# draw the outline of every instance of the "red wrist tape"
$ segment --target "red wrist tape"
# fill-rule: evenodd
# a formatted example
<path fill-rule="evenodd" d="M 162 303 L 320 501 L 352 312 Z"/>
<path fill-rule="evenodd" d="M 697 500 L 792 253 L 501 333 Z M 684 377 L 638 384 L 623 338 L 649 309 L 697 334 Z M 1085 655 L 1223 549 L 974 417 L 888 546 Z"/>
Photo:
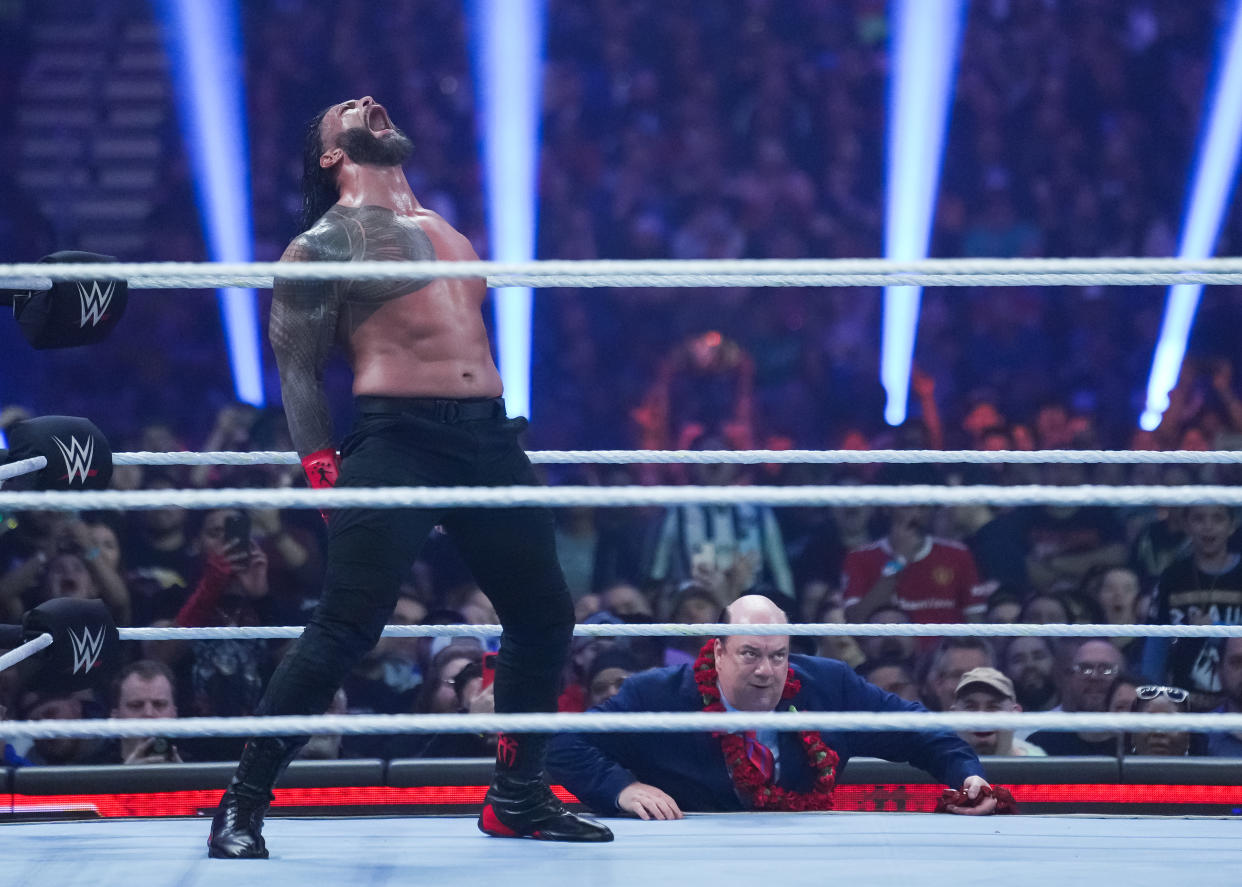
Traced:
<path fill-rule="evenodd" d="M 340 475 L 340 459 L 334 448 L 325 448 L 301 458 L 301 463 L 303 467 L 310 487 L 314 489 L 327 489 L 335 486 Z M 329 523 L 329 513 L 325 510 L 319 509 L 325 523 Z"/>
<path fill-rule="evenodd" d="M 301 460 L 310 488 L 321 489 L 334 487 L 340 474 L 340 458 L 333 448 L 325 448 L 305 456 Z"/>

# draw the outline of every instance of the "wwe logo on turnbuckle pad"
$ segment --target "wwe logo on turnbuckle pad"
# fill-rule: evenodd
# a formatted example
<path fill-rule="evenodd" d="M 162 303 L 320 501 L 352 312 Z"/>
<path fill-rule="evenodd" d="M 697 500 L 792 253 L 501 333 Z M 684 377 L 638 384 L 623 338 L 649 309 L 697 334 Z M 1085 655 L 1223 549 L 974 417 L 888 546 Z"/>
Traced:
<path fill-rule="evenodd" d="M 73 674 L 77 674 L 80 669 L 85 673 L 89 672 L 98 662 L 102 651 L 105 632 L 104 626 L 99 626 L 94 633 L 87 627 L 83 625 L 81 637 L 71 629 L 68 630 L 73 650 L 74 662 Z"/>
<path fill-rule="evenodd" d="M 100 281 L 90 281 L 89 289 L 82 281 L 76 284 L 80 298 L 81 308 L 81 316 L 80 327 L 85 327 L 88 321 L 93 326 L 97 326 L 110 305 L 115 292 L 116 282 L 112 281 L 107 283 L 106 287 L 101 289 Z"/>
<path fill-rule="evenodd" d="M 94 451 L 94 437 L 88 436 L 84 445 L 75 437 L 71 436 L 69 446 L 65 444 L 58 438 L 53 435 L 52 439 L 60 451 L 64 460 L 68 483 L 72 484 L 76 478 L 85 483 L 87 477 L 95 474 L 92 470 Z"/>

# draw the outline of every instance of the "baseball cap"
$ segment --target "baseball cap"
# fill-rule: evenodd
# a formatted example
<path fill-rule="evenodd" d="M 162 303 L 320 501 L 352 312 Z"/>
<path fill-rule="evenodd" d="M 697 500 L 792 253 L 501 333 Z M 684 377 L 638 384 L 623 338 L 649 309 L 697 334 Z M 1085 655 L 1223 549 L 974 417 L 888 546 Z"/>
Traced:
<path fill-rule="evenodd" d="M 1012 681 L 1005 675 L 997 669 L 989 667 L 978 667 L 965 672 L 959 681 L 955 690 L 955 696 L 962 694 L 967 688 L 973 685 L 981 685 L 997 692 L 1009 699 L 1017 699 Z"/>

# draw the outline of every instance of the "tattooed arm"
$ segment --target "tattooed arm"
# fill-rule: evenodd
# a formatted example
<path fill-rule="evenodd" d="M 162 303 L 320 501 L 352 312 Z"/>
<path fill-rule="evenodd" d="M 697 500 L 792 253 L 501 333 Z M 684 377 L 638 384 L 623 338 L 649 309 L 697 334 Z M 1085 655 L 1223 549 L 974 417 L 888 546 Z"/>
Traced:
<path fill-rule="evenodd" d="M 301 457 L 335 447 L 331 418 L 323 388 L 323 370 L 335 339 L 339 309 L 341 285 L 339 281 L 292 280 L 277 278 L 274 287 L 269 336 L 278 364 L 283 400 L 292 440 Z M 297 237 L 285 251 L 281 261 L 316 261 L 350 258 L 333 254 L 312 231 Z"/>

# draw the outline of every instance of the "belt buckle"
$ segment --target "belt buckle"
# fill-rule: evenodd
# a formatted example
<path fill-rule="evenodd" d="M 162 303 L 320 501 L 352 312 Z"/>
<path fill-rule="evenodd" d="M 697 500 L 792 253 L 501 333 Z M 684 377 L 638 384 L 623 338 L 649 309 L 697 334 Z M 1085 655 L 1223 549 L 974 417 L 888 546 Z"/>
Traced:
<path fill-rule="evenodd" d="M 441 420 L 446 423 L 454 424 L 460 421 L 461 411 L 461 405 L 458 401 L 452 400 L 441 401 Z"/>

